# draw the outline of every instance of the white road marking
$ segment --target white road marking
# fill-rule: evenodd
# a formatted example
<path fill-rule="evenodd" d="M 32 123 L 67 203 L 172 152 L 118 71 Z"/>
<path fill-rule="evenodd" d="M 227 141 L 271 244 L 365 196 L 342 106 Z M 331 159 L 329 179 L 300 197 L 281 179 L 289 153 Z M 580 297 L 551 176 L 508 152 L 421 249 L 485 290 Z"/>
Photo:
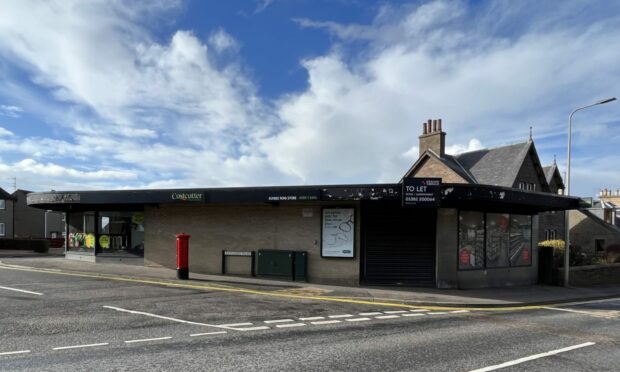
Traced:
<path fill-rule="evenodd" d="M 410 313 L 408 314 L 402 314 L 403 317 L 410 317 L 423 316 L 426 314 L 418 313 Z"/>
<path fill-rule="evenodd" d="M 2 289 L 19 292 L 36 295 L 42 296 L 44 294 L 42 293 L 25 290 L 15 288 L 0 286 L 0 289 Z"/>
<path fill-rule="evenodd" d="M 397 310 L 395 311 L 384 311 L 385 314 L 400 314 L 405 313 L 408 311 L 402 310 Z"/>
<path fill-rule="evenodd" d="M 32 351 L 28 350 L 21 350 L 21 351 L 3 352 L 0 353 L 0 356 L 8 355 L 12 355 L 21 354 L 29 353 Z"/>
<path fill-rule="evenodd" d="M 205 336 L 212 335 L 225 334 L 228 332 L 226 331 L 218 331 L 214 332 L 200 333 L 194 334 L 190 334 L 190 337 Z"/>
<path fill-rule="evenodd" d="M 382 316 L 376 316 L 375 319 L 391 319 L 398 318 L 401 316 L 399 315 L 384 315 Z"/>
<path fill-rule="evenodd" d="M 470 311 L 468 310 L 458 310 L 454 311 L 450 311 L 450 313 L 454 314 L 459 313 L 467 313 Z"/>
<path fill-rule="evenodd" d="M 448 312 L 429 312 L 426 314 L 431 315 L 441 315 L 448 314 Z"/>
<path fill-rule="evenodd" d="M 366 312 L 364 313 L 359 313 L 360 316 L 368 316 L 381 315 L 384 313 L 378 312 Z"/>
<path fill-rule="evenodd" d="M 342 314 L 340 315 L 329 315 L 328 317 L 332 319 L 339 318 L 346 318 L 353 317 L 353 315 L 351 314 Z"/>
<path fill-rule="evenodd" d="M 267 324 L 280 323 L 292 322 L 295 320 L 291 319 L 279 319 L 277 320 L 267 320 L 263 322 Z"/>
<path fill-rule="evenodd" d="M 618 313 L 617 312 L 613 312 L 599 311 L 601 312 L 593 311 L 587 311 L 571 309 L 561 308 L 549 307 L 545 307 L 545 309 L 552 310 L 568 312 L 580 314 L 590 315 L 591 316 L 597 317 L 610 318 L 609 319 L 618 317 Z"/>
<path fill-rule="evenodd" d="M 411 310 L 408 311 L 412 312 L 426 312 L 429 310 L 423 309 L 415 309 Z"/>
<path fill-rule="evenodd" d="M 250 326 L 254 324 L 252 323 L 247 322 L 245 323 L 237 323 L 227 324 L 219 325 L 222 327 L 233 327 L 246 326 Z"/>
<path fill-rule="evenodd" d="M 266 326 L 258 326 L 256 327 L 238 328 L 234 329 L 240 331 L 251 331 L 262 330 L 266 330 L 271 329 L 270 327 Z"/>
<path fill-rule="evenodd" d="M 341 321 L 339 320 L 326 320 L 324 321 L 315 321 L 310 323 L 314 325 L 332 324 L 341 323 Z"/>
<path fill-rule="evenodd" d="M 123 342 L 128 344 L 131 343 L 147 342 L 165 340 L 173 338 L 170 336 L 165 336 L 167 337 L 163 337 L 144 339 L 128 340 Z"/>
<path fill-rule="evenodd" d="M 569 351 L 585 347 L 595 345 L 595 342 L 587 342 L 582 344 L 572 346 L 547 352 L 533 355 L 496 365 L 482 368 L 470 371 L 471 372 L 484 372 L 491 371 L 511 366 L 533 360 L 538 359 L 545 357 L 550 356 Z"/>
<path fill-rule="evenodd" d="M 216 332 L 196 333 L 189 335 L 189 337 L 207 336 L 216 335 L 222 335 L 225 333 L 229 333 L 225 331 L 218 331 Z"/>
<path fill-rule="evenodd" d="M 290 324 L 280 324 L 276 325 L 276 327 L 281 328 L 297 327 L 306 326 L 306 324 L 304 323 L 292 323 Z"/>
<path fill-rule="evenodd" d="M 297 319 L 304 321 L 317 320 L 325 319 L 325 317 L 321 316 L 315 316 L 313 317 L 301 317 Z"/>
<path fill-rule="evenodd" d="M 132 314 L 143 315 L 156 318 L 187 324 L 196 325 L 226 329 L 233 330 L 237 330 L 232 327 L 236 324 L 222 325 L 215 325 L 211 324 L 188 321 L 180 319 L 169 317 L 159 315 L 145 312 L 130 310 L 112 306 L 102 306 L 105 308 L 115 310 L 120 312 L 124 312 Z M 239 323 L 238 325 L 252 325 L 252 323 Z"/>
<path fill-rule="evenodd" d="M 105 342 L 107 343 L 86 344 L 80 345 L 67 346 L 61 347 L 56 347 L 52 349 L 56 351 L 59 350 L 73 349 L 80 348 L 96 347 L 99 346 L 105 346 L 109 344 L 109 343 Z"/>
<path fill-rule="evenodd" d="M 349 322 L 353 322 L 368 321 L 372 319 L 364 317 L 362 318 L 356 318 L 344 319 Z"/>

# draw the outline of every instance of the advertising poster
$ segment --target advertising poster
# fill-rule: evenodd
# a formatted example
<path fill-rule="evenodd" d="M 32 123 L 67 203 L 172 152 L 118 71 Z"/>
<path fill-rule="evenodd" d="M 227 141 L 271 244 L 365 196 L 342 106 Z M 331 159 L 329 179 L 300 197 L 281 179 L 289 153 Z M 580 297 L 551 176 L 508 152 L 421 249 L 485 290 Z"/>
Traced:
<path fill-rule="evenodd" d="M 355 212 L 354 208 L 324 208 L 322 216 L 322 257 L 329 257 L 354 258 L 355 223 L 354 220 Z"/>

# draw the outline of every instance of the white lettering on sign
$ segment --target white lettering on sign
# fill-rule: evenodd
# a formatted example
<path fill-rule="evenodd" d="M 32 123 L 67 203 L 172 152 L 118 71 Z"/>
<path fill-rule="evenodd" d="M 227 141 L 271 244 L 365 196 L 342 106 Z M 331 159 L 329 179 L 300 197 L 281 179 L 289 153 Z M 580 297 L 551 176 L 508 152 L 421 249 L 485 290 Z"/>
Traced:
<path fill-rule="evenodd" d="M 176 193 L 172 193 L 171 195 L 171 199 L 173 200 L 192 201 L 202 201 L 203 197 L 202 193 L 191 193 L 180 192 Z"/>

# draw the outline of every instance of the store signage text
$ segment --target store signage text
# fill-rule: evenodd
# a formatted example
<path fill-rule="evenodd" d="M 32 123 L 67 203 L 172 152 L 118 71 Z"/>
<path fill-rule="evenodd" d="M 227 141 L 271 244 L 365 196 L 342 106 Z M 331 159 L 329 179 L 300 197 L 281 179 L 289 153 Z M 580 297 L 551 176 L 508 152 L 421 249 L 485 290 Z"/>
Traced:
<path fill-rule="evenodd" d="M 318 196 L 314 195 L 282 195 L 278 196 L 270 196 L 268 197 L 268 201 L 316 201 L 318 200 Z"/>
<path fill-rule="evenodd" d="M 171 194 L 171 199 L 175 201 L 203 201 L 203 195 L 204 194 L 195 192 L 193 193 L 180 192 L 176 192 Z"/>
<path fill-rule="evenodd" d="M 402 201 L 403 206 L 408 207 L 436 207 L 440 205 L 441 178 L 409 178 L 403 180 Z"/>

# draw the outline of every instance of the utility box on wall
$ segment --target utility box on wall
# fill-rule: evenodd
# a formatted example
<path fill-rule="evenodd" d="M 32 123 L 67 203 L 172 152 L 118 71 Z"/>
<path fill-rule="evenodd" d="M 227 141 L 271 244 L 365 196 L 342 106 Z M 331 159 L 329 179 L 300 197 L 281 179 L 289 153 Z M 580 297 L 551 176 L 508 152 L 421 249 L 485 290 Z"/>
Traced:
<path fill-rule="evenodd" d="M 258 275 L 274 277 L 287 278 L 294 280 L 306 280 L 307 268 L 307 253 L 303 251 L 262 250 L 258 250 Z"/>

